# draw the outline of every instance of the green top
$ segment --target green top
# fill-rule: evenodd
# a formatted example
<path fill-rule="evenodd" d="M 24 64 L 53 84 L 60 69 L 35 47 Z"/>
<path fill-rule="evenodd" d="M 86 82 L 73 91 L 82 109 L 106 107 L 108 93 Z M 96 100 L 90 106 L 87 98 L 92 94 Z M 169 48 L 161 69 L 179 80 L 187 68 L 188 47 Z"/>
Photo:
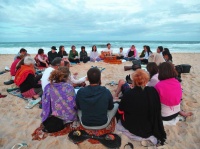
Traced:
<path fill-rule="evenodd" d="M 69 59 L 74 59 L 77 55 L 78 57 L 78 53 L 79 52 L 75 51 L 75 55 L 72 51 L 73 50 L 70 50 L 69 57 Z"/>

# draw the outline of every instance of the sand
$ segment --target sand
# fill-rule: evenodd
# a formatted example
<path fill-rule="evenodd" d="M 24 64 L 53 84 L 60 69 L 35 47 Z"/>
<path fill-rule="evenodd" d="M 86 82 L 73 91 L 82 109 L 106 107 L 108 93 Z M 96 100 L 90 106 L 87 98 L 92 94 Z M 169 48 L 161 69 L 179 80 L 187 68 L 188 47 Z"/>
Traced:
<path fill-rule="evenodd" d="M 0 148 L 8 149 L 17 143 L 21 143 L 23 142 L 27 143 L 29 149 L 76 149 L 80 148 L 95 149 L 100 149 L 105 148 L 100 144 L 96 145 L 92 145 L 86 141 L 82 143 L 78 146 L 70 142 L 67 135 L 63 136 L 55 137 L 48 137 L 41 141 L 32 141 L 31 135 L 36 128 L 40 125 L 41 120 L 40 116 L 41 110 L 36 106 L 32 109 L 25 109 L 26 102 L 22 99 L 11 95 L 6 92 L 6 89 L 11 87 L 11 85 L 7 86 L 2 83 L 10 78 L 9 72 L 4 74 L 0 75 L 0 93 L 9 95 L 5 98 L 0 98 Z M 192 67 L 189 74 L 182 74 L 183 102 L 182 100 L 181 108 L 186 111 L 191 111 L 195 114 L 188 118 L 187 118 L 185 122 L 178 122 L 176 126 L 164 126 L 167 134 L 167 147 L 170 149 L 199 149 L 200 147 L 200 103 L 200 80 L 199 76 L 200 72 L 199 61 L 200 54 L 183 54 L 173 53 L 172 56 L 173 56 L 174 64 L 190 64 Z M 88 69 L 92 66 L 98 66 L 106 68 L 102 73 L 102 85 L 114 81 L 125 78 L 125 76 L 133 72 L 132 70 L 124 72 L 123 66 L 130 66 L 132 62 L 126 62 L 120 65 L 116 65 L 106 64 L 102 62 L 97 63 L 90 63 L 78 65 L 74 65 L 70 69 L 72 73 L 77 72 L 79 73 L 79 77 L 85 76 Z M 10 66 L 13 60 L 14 55 L 0 55 L 1 63 L 0 70 L 3 70 L 5 66 Z M 118 132 L 115 132 L 120 135 L 122 139 L 122 144 L 121 149 L 123 149 L 123 147 L 126 143 L 131 142 L 134 144 L 135 148 L 140 149 L 145 148 L 140 145 L 140 142 L 130 140 L 125 136 Z M 113 93 L 116 86 L 105 85 Z"/>

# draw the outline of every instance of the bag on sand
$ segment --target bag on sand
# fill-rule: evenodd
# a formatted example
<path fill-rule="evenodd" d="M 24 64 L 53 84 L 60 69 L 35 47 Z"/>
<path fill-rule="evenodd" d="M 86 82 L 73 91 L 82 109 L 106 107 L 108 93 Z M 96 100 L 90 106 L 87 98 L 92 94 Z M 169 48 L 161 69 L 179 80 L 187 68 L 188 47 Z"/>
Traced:
<path fill-rule="evenodd" d="M 141 69 L 141 61 L 139 60 L 133 60 L 132 63 L 133 63 L 132 68 L 134 70 Z"/>

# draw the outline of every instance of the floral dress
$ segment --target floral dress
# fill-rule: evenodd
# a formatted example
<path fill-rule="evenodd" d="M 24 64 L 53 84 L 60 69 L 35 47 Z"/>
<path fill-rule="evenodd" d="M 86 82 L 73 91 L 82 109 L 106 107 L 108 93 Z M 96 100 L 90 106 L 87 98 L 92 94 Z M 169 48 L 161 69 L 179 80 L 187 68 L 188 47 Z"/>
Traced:
<path fill-rule="evenodd" d="M 46 86 L 43 93 L 42 100 L 42 114 L 41 112 L 42 122 L 43 122 L 50 116 L 52 115 L 62 119 L 66 123 L 72 122 L 76 120 L 77 120 L 77 113 L 75 101 L 75 91 L 72 85 L 69 84 L 65 82 L 61 82 L 59 83 L 55 83 L 46 85 Z"/>

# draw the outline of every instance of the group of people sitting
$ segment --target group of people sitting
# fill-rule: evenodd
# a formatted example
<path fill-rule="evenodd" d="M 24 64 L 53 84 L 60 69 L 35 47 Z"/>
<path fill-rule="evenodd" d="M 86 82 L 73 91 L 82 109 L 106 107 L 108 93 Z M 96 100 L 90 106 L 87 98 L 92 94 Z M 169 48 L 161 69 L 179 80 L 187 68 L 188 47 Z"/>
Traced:
<path fill-rule="evenodd" d="M 62 45 L 60 55 L 52 59 L 48 58 L 40 58 L 40 54 L 45 52 L 43 50 L 39 49 L 36 61 L 40 61 L 46 68 L 43 74 L 36 74 L 35 67 L 35 62 L 34 58 L 30 57 L 25 49 L 21 49 L 19 54 L 16 58 L 11 67 L 15 68 L 13 73 L 15 85 L 19 86 L 21 92 L 24 97 L 38 99 L 36 98 L 42 97 L 42 111 L 41 116 L 43 124 L 54 123 L 54 127 L 43 129 L 48 132 L 53 132 L 61 130 L 57 126 L 58 119 L 65 124 L 72 123 L 75 121 L 80 121 L 80 124 L 86 129 L 95 129 L 99 130 L 104 129 L 116 118 L 118 122 L 117 127 L 118 130 L 124 132 L 127 136 L 131 136 L 138 140 L 145 139 L 149 140 L 155 145 L 161 143 L 163 145 L 166 139 L 166 135 L 163 124 L 163 121 L 169 121 L 175 119 L 179 114 L 185 117 L 192 115 L 192 113 L 183 112 L 180 107 L 180 105 L 182 98 L 182 91 L 180 83 L 175 79 L 177 73 L 173 65 L 169 61 L 163 62 L 159 65 L 154 62 L 148 62 L 145 55 L 149 55 L 150 50 L 149 46 L 145 46 L 144 56 L 139 59 L 146 63 L 148 72 L 139 68 L 131 74 L 132 81 L 130 85 L 124 80 L 120 80 L 114 95 L 105 87 L 101 85 L 101 71 L 97 68 L 91 68 L 87 71 L 87 75 L 81 79 L 76 79 L 77 73 L 72 74 L 70 71 L 70 64 L 69 62 L 73 60 L 78 63 L 77 54 L 74 45 L 70 52 L 68 61 L 63 57 L 68 53 L 64 52 L 64 47 Z M 95 54 L 96 50 L 96 46 L 93 46 L 91 56 L 94 57 L 86 60 L 97 61 L 101 59 Z M 129 52 L 129 56 L 127 60 L 131 60 L 131 55 L 138 55 L 133 45 Z M 53 55 L 57 48 L 53 46 L 49 55 Z M 87 55 L 84 47 L 83 48 L 81 55 Z M 85 86 L 85 81 L 89 80 L 89 85 Z M 77 93 L 75 91 L 76 87 L 80 87 L 81 86 Z M 164 53 L 159 47 L 157 53 L 161 52 Z M 121 92 L 120 101 L 118 96 Z M 47 61 L 42 63 L 41 59 Z"/>
<path fill-rule="evenodd" d="M 145 45 L 143 46 L 144 50 L 142 52 L 140 56 L 138 56 L 138 51 L 137 51 L 135 46 L 133 44 L 131 47 L 127 52 L 126 54 L 124 53 L 123 48 L 124 47 L 120 47 L 119 51 L 117 54 L 113 54 L 113 50 L 111 49 L 111 45 L 109 42 L 107 45 L 107 49 L 101 51 L 101 54 L 98 53 L 97 48 L 94 44 L 92 47 L 92 49 L 89 55 L 85 49 L 85 46 L 81 46 L 81 50 L 79 54 L 78 53 L 76 50 L 76 48 L 73 44 L 69 53 L 69 55 L 65 50 L 65 48 L 62 44 L 59 48 L 59 52 L 57 54 L 56 50 L 57 50 L 55 46 L 53 46 L 51 47 L 51 51 L 49 51 L 47 55 L 45 54 L 43 49 L 39 49 L 38 52 L 39 53 L 35 56 L 35 60 L 37 64 L 37 66 L 44 67 L 48 67 L 49 63 L 50 65 L 51 63 L 55 57 L 59 57 L 67 59 L 65 60 L 72 63 L 80 63 L 81 60 L 84 64 L 85 63 L 89 61 L 94 62 L 103 60 L 105 56 L 112 56 L 112 55 L 117 57 L 117 59 L 124 59 L 127 61 L 136 60 L 142 60 L 140 61 L 144 64 L 147 64 L 148 62 L 149 57 L 152 55 L 152 51 L 151 51 L 149 46 Z M 164 57 L 166 61 L 171 61 L 172 63 L 172 57 L 170 53 L 168 48 L 164 48 L 164 50 L 162 46 L 159 46 L 157 49 L 157 53 L 163 54 L 163 58 Z"/>

